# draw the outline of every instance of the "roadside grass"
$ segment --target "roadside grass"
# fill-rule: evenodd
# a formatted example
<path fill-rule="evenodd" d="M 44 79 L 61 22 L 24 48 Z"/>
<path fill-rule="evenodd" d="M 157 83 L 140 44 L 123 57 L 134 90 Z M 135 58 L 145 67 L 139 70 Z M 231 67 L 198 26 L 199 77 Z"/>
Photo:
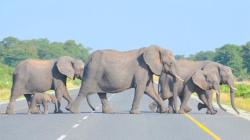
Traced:
<path fill-rule="evenodd" d="M 244 110 L 248 112 L 250 112 L 250 98 L 239 97 L 235 97 L 235 104 L 236 108 L 238 108 Z M 231 106 L 230 97 L 230 93 L 221 93 L 221 103 L 226 105 Z M 216 98 L 217 97 L 213 96 L 213 100 L 216 101 Z"/>

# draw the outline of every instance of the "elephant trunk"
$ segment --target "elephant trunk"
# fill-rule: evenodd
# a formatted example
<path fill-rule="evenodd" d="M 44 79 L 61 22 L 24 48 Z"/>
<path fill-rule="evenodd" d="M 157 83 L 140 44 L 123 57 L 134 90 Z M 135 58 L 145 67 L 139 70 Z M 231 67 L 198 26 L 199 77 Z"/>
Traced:
<path fill-rule="evenodd" d="M 222 107 L 221 103 L 220 102 L 220 92 L 218 91 L 216 91 L 216 99 L 217 103 L 221 110 L 222 109 L 224 111 L 226 111 L 226 109 Z"/>
<path fill-rule="evenodd" d="M 234 110 L 238 115 L 239 113 L 239 112 L 236 108 L 235 106 L 234 99 L 235 94 L 234 89 L 237 89 L 235 88 L 231 85 L 230 88 L 230 95 L 231 105 Z"/>

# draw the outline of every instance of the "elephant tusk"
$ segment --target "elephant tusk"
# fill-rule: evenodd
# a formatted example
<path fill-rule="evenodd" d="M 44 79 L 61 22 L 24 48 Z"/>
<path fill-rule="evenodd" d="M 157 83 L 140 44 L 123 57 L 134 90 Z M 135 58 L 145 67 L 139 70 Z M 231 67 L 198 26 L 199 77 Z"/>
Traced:
<path fill-rule="evenodd" d="M 176 78 L 183 82 L 185 81 L 180 77 L 181 76 L 176 75 L 175 76 Z"/>
<path fill-rule="evenodd" d="M 233 90 L 237 90 L 237 88 L 233 87 L 232 88 Z"/>

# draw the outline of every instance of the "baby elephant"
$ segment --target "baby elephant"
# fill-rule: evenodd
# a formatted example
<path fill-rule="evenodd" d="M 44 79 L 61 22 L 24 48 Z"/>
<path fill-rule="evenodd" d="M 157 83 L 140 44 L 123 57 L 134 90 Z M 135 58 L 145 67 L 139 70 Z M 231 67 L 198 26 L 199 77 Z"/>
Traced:
<path fill-rule="evenodd" d="M 55 109 L 54 111 L 56 114 L 57 110 L 57 100 L 55 96 L 49 94 L 41 93 L 35 93 L 32 97 L 31 103 L 29 109 L 28 114 L 32 113 L 36 113 L 40 112 L 40 105 L 42 105 L 44 109 L 44 114 L 48 114 L 48 103 L 53 103 L 55 105 Z"/>

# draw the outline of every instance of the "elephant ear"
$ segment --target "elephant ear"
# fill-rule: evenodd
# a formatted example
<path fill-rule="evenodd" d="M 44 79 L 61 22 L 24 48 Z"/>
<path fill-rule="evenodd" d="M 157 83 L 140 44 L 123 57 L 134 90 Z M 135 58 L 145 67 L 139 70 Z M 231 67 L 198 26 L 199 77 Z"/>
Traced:
<path fill-rule="evenodd" d="M 75 73 L 74 69 L 72 65 L 73 58 L 72 58 L 68 56 L 62 56 L 64 57 L 60 57 L 57 62 L 57 64 L 56 64 L 58 69 L 60 73 L 72 79 L 74 78 L 74 73 Z"/>
<path fill-rule="evenodd" d="M 160 52 L 161 48 L 155 45 L 152 45 L 146 48 L 145 49 L 144 54 L 143 52 L 143 57 L 145 61 L 145 62 L 149 67 L 154 74 L 159 75 L 161 74 L 162 70 L 162 65 L 161 61 Z"/>
<path fill-rule="evenodd" d="M 208 83 L 207 83 L 204 71 L 200 70 L 197 71 L 197 73 L 196 71 L 192 77 L 192 79 L 194 83 L 195 84 L 199 87 L 204 90 L 207 90 L 209 87 Z"/>

